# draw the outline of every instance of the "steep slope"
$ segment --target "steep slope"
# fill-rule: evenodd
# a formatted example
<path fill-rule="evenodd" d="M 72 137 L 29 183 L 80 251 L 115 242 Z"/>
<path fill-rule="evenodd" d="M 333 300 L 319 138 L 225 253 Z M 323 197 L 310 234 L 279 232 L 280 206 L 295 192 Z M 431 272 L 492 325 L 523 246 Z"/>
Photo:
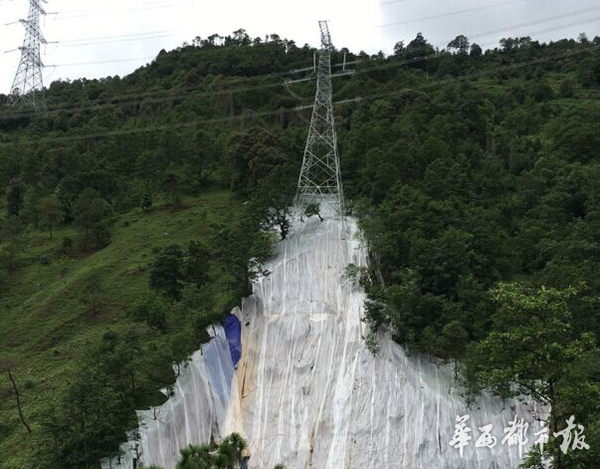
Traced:
<path fill-rule="evenodd" d="M 427 468 L 454 469 L 511 468 L 519 461 L 518 448 L 497 444 L 494 449 L 467 447 L 462 461 L 458 452 L 449 445 L 457 416 L 470 413 L 472 427 L 494 424 L 493 434 L 501 441 L 504 429 L 515 414 L 530 423 L 530 432 L 539 430 L 534 419 L 534 407 L 516 402 L 506 404 L 485 395 L 468 407 L 452 377 L 451 369 L 418 356 L 409 357 L 385 332 L 379 335 L 380 351 L 375 357 L 366 347 L 363 338 L 365 326 L 361 321 L 364 292 L 343 275 L 349 263 L 366 265 L 366 249 L 360 240 L 355 220 L 349 219 L 344 223 L 328 217 L 323 223 L 317 220 L 295 221 L 293 236 L 279 244 L 276 255 L 268 265 L 271 274 L 256 283 L 253 296 L 245 300 L 241 310 L 234 310 L 241 320 L 243 353 L 235 373 L 225 387 L 215 377 L 225 378 L 229 373 L 213 372 L 215 368 L 226 369 L 232 365 L 228 353 L 213 353 L 218 349 L 223 350 L 227 340 L 219 329 L 210 349 L 195 355 L 185 375 L 201 370 L 195 381 L 184 376 L 177 384 L 175 401 L 199 399 L 207 405 L 174 405 L 167 403 L 158 412 L 164 430 L 156 433 L 151 411 L 141 417 L 142 462 L 173 469 L 179 449 L 190 443 L 204 443 L 234 431 L 242 434 L 249 441 L 250 468 L 270 468 L 280 463 L 289 468 Z M 227 413 L 218 410 L 222 389 L 230 389 Z M 207 384 L 211 390 L 206 400 L 198 390 Z M 203 430 L 199 439 L 195 436 L 200 425 L 211 429 L 210 436 Z M 133 467 L 126 463 L 104 467 Z"/>

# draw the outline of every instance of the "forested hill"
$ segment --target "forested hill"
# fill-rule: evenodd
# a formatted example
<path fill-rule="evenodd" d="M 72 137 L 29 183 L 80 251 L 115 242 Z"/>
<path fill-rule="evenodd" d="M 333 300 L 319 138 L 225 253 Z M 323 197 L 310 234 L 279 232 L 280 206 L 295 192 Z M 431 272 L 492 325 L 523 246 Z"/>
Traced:
<path fill-rule="evenodd" d="M 113 454 L 135 423 L 134 409 L 157 405 L 164 397 L 157 391 L 174 383 L 171 363 L 182 361 L 206 339 L 204 329 L 238 302 L 271 253 L 274 239 L 263 230 L 278 224 L 285 234 L 287 213 L 301 161 L 310 109 L 293 109 L 311 102 L 315 83 L 295 84 L 290 95 L 281 84 L 289 70 L 311 66 L 315 50 L 272 35 L 263 40 L 249 38 L 242 29 L 229 37 L 199 38 L 171 52 L 161 51 L 155 61 L 126 77 L 51 83 L 46 93 L 47 112 L 5 107 L 6 96 L 0 96 L 0 180 L 2 220 L 0 227 L 0 468 L 73 469 L 98 467 L 99 459 Z M 371 271 L 356 273 L 370 294 L 365 316 L 372 330 L 386 326 L 405 347 L 456 361 L 459 374 L 474 392 L 485 387 L 503 396 L 525 391 L 553 407 L 551 429 L 561 429 L 570 414 L 584 427 L 590 450 L 561 455 L 553 438 L 549 448 L 559 468 L 593 468 L 600 457 L 600 308 L 600 38 L 539 43 L 529 38 L 504 39 L 496 49 L 485 51 L 462 36 L 451 41 L 446 50 L 436 50 L 420 35 L 407 44 L 398 42 L 391 57 L 346 54 L 347 62 L 359 60 L 354 78 L 335 79 L 336 115 L 345 190 L 352 215 L 358 216 L 371 252 Z M 344 60 L 344 50 L 334 52 L 334 64 Z M 378 347 L 372 336 L 366 339 L 375 354 Z"/>

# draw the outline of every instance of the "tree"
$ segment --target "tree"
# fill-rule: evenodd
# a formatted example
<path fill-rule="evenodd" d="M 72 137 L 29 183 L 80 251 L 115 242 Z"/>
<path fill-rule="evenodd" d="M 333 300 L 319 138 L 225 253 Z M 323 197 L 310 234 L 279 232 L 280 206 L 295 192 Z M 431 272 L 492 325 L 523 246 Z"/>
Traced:
<path fill-rule="evenodd" d="M 154 203 L 152 193 L 148 190 L 144 190 L 141 197 L 141 201 L 140 206 L 142 209 L 143 213 L 149 213 Z"/>
<path fill-rule="evenodd" d="M 306 206 L 306 207 L 304 211 L 304 215 L 308 218 L 312 217 L 313 216 L 317 216 L 322 223 L 324 220 L 320 212 L 320 204 L 316 203 L 311 203 Z"/>
<path fill-rule="evenodd" d="M 467 37 L 463 35 L 459 35 L 449 43 L 447 47 L 451 50 L 455 50 L 458 54 L 463 55 L 467 55 L 469 51 L 470 45 L 469 41 Z"/>
<path fill-rule="evenodd" d="M 135 163 L 135 169 L 136 173 L 140 178 L 146 188 L 150 190 L 158 177 L 159 171 L 160 157 L 157 150 L 151 150 L 145 149 L 137 157 Z"/>
<path fill-rule="evenodd" d="M 442 331 L 440 349 L 449 357 L 454 357 L 455 372 L 455 376 L 458 376 L 458 358 L 461 358 L 468 344 L 468 334 L 464 326 L 460 320 L 453 320 L 445 325 Z"/>
<path fill-rule="evenodd" d="M 120 455 L 119 444 L 126 440 L 126 433 L 133 423 L 134 410 L 147 402 L 140 399 L 151 395 L 159 388 L 171 383 L 173 378 L 172 363 L 168 357 L 164 360 L 154 342 L 146 337 L 144 341 L 132 328 L 120 333 L 107 331 L 99 338 L 82 344 L 82 350 L 75 358 L 72 366 L 66 373 L 66 378 L 57 399 L 40 412 L 40 427 L 34 434 L 37 453 L 33 467 L 44 469 L 76 469 L 96 467 L 102 458 Z M 160 362 L 161 373 L 151 377 L 153 366 Z"/>
<path fill-rule="evenodd" d="M 554 98 L 554 92 L 552 88 L 547 81 L 543 80 L 538 80 L 533 83 L 530 86 L 529 92 L 530 94 L 536 102 L 543 102 Z"/>
<path fill-rule="evenodd" d="M 40 205 L 40 201 L 42 197 L 40 187 L 34 186 L 26 190 L 23 205 L 21 212 L 22 217 L 29 223 L 33 224 L 34 228 L 38 230 L 40 219 L 43 213 Z"/>
<path fill-rule="evenodd" d="M 394 55 L 397 56 L 401 56 L 405 52 L 405 48 L 404 41 L 398 41 L 394 46 Z"/>
<path fill-rule="evenodd" d="M 180 245 L 170 245 L 161 250 L 152 264 L 150 271 L 150 286 L 156 290 L 162 292 L 171 298 L 177 300 L 181 299 L 181 291 L 183 287 L 184 281 L 183 262 L 184 254 Z"/>
<path fill-rule="evenodd" d="M 10 182 L 6 192 L 7 210 L 7 214 L 9 217 L 13 216 L 18 217 L 20 213 L 23 206 L 26 190 L 24 183 L 18 178 L 13 178 Z"/>
<path fill-rule="evenodd" d="M 575 288 L 558 289 L 541 287 L 536 289 L 515 283 L 502 283 L 490 292 L 498 308 L 493 318 L 494 330 L 474 348 L 469 364 L 471 377 L 475 376 L 479 383 L 503 396 L 529 396 L 541 404 L 548 405 L 551 409 L 549 425 L 551 435 L 563 427 L 566 418 L 573 413 L 588 421 L 587 410 L 580 414 L 573 408 L 587 392 L 580 383 L 596 379 L 600 366 L 600 349 L 594 336 L 588 333 L 576 334 L 573 329 L 570 303 L 578 293 Z M 555 461 L 555 468 L 565 469 L 565 456 L 551 443 L 548 447 Z"/>
<path fill-rule="evenodd" d="M 568 77 L 561 82 L 559 93 L 560 97 L 565 98 L 569 98 L 573 97 L 574 88 L 572 80 L 571 81 Z"/>
<path fill-rule="evenodd" d="M 205 245 L 197 241 L 189 241 L 183 262 L 183 273 L 186 283 L 191 284 L 200 289 L 205 284 L 208 279 L 208 270 L 210 262 L 210 254 Z"/>
<path fill-rule="evenodd" d="M 112 212 L 112 208 L 100 195 L 95 189 L 87 188 L 81 194 L 73 206 L 73 211 L 74 223 L 80 230 L 82 246 L 86 249 L 92 249 L 105 247 L 110 240 L 110 231 L 105 221 Z"/>
<path fill-rule="evenodd" d="M 157 150 L 152 151 L 146 149 L 141 152 L 136 159 L 135 164 L 135 169 L 136 173 L 140 179 L 140 188 L 139 190 L 141 194 L 140 201 L 140 206 L 144 213 L 148 213 L 153 206 L 155 195 L 155 188 L 158 182 L 160 163 L 160 157 Z"/>
<path fill-rule="evenodd" d="M 8 294 L 7 282 L 8 283 L 9 276 L 8 272 L 6 268 L 2 263 L 0 258 L 0 296 L 1 298 L 3 294 Z"/>
<path fill-rule="evenodd" d="M 174 244 L 163 249 L 159 252 L 150 269 L 150 286 L 156 290 L 160 291 L 178 302 L 181 298 L 181 292 L 186 285 L 192 285 L 199 289 L 208 281 L 208 272 L 210 264 L 210 255 L 205 245 L 197 241 L 190 241 L 184 250 L 179 244 Z"/>
<path fill-rule="evenodd" d="M 199 289 L 208 281 L 208 271 L 210 263 L 210 255 L 207 248 L 201 243 L 196 241 L 190 241 L 184 250 L 180 245 L 172 245 L 165 248 L 159 252 L 151 267 L 150 278 L 150 284 L 153 289 L 160 291 L 175 300 L 180 301 L 182 290 L 187 285 L 192 285 Z"/>
<path fill-rule="evenodd" d="M 98 312 L 100 307 L 106 296 L 107 292 L 102 274 L 98 272 L 92 272 L 84 281 L 82 292 L 83 297 L 86 304 L 95 316 Z"/>
<path fill-rule="evenodd" d="M 291 214 L 291 209 L 288 207 L 281 207 L 279 208 L 270 208 L 268 212 L 269 221 L 269 225 L 275 226 L 279 226 L 279 232 L 282 240 L 287 239 L 291 226 L 290 218 Z"/>
<path fill-rule="evenodd" d="M 212 245 L 214 249 L 214 257 L 218 259 L 220 267 L 225 271 L 231 282 L 231 287 L 236 296 L 246 296 L 251 292 L 252 282 L 261 276 L 268 275 L 268 271 L 264 266 L 264 262 L 272 256 L 274 248 L 274 240 L 272 233 L 264 231 L 256 214 L 246 212 L 240 216 L 236 223 L 229 225 L 215 225 Z"/>
<path fill-rule="evenodd" d="M 50 235 L 50 239 L 53 239 L 53 229 L 61 223 L 64 215 L 60 202 L 54 194 L 43 198 L 39 201 L 40 217 L 40 226 L 46 228 Z"/>
<path fill-rule="evenodd" d="M 478 44 L 474 43 L 471 46 L 470 55 L 471 57 L 476 58 L 481 57 L 483 53 L 483 51 L 481 47 Z"/>
<path fill-rule="evenodd" d="M 600 128 L 600 118 L 596 116 L 595 109 L 587 105 L 583 105 L 579 108 L 563 112 L 549 124 L 549 134 L 554 149 L 559 152 L 571 161 L 587 162 L 592 161 L 597 157 L 600 140 L 600 135 L 597 133 Z"/>
<path fill-rule="evenodd" d="M 175 469 L 241 469 L 246 459 L 245 452 L 247 445 L 244 439 L 235 432 L 224 439 L 218 447 L 212 448 L 207 445 L 199 446 L 195 444 L 181 450 L 181 457 Z"/>
<path fill-rule="evenodd" d="M 20 257 L 26 247 L 26 241 L 25 226 L 19 218 L 13 215 L 13 216 L 4 221 L 0 226 L 0 240 L 3 244 L 0 248 L 0 266 L 2 266 L 10 273 L 14 272 L 20 265 Z"/>
<path fill-rule="evenodd" d="M 248 190 L 254 188 L 259 180 L 269 175 L 278 167 L 285 163 L 286 159 L 282 150 L 283 145 L 278 136 L 261 127 L 254 127 L 242 132 L 232 135 L 227 144 L 227 157 L 230 167 L 232 189 L 238 191 Z"/>
<path fill-rule="evenodd" d="M 123 355 L 119 355 L 118 360 L 113 361 L 116 342 L 110 332 L 100 343 L 85 349 L 88 356 L 79 358 L 78 365 L 71 374 L 57 406 L 47 409 L 43 417 L 37 439 L 38 454 L 35 467 L 42 469 L 53 469 L 59 467 L 65 469 L 79 469 L 85 467 L 94 467 L 101 458 L 118 454 L 119 444 L 125 437 L 125 429 L 128 423 L 126 399 L 120 387 L 121 380 L 116 377 L 127 367 Z"/>
<path fill-rule="evenodd" d="M 169 169 L 163 177 L 162 182 L 162 186 L 163 190 L 172 206 L 177 207 L 181 207 L 181 201 L 183 193 L 183 188 L 182 179 L 180 175 L 177 171 L 173 169 Z"/>
<path fill-rule="evenodd" d="M 199 130 L 194 132 L 186 138 L 185 165 L 185 172 L 186 184 L 192 190 L 194 194 L 198 194 L 206 186 L 210 159 L 219 150 L 215 149 L 215 143 L 213 138 L 206 132 Z"/>
<path fill-rule="evenodd" d="M 415 38 L 410 42 L 406 48 L 406 59 L 409 61 L 416 62 L 415 68 L 426 68 L 426 62 L 421 61 L 423 58 L 432 56 L 435 52 L 435 49 L 428 42 L 423 36 L 422 33 L 419 32 Z"/>
<path fill-rule="evenodd" d="M 245 29 L 241 28 L 233 32 L 233 39 L 236 45 L 241 46 L 246 46 L 250 44 L 250 38 Z"/>
<path fill-rule="evenodd" d="M 19 418 L 21 422 L 29 434 L 32 434 L 31 428 L 25 418 L 22 406 L 21 397 L 12 370 L 15 366 L 14 362 L 8 359 L 0 360 L 0 371 L 5 372 L 8 377 L 12 387 L 12 392 L 15 399 Z"/>
<path fill-rule="evenodd" d="M 152 295 L 147 295 L 140 298 L 128 309 L 127 314 L 132 317 L 135 321 L 144 322 L 153 330 L 157 332 L 166 332 L 167 328 L 167 313 L 169 305 L 160 296 Z"/>
<path fill-rule="evenodd" d="M 278 227 L 281 239 L 286 239 L 289 233 L 291 226 L 291 205 L 292 207 L 295 188 L 294 180 L 289 177 L 292 173 L 288 165 L 283 165 L 277 167 L 269 174 L 257 182 L 256 186 L 252 193 L 252 197 L 250 205 L 250 210 L 262 229 L 268 231 L 274 227 Z"/>

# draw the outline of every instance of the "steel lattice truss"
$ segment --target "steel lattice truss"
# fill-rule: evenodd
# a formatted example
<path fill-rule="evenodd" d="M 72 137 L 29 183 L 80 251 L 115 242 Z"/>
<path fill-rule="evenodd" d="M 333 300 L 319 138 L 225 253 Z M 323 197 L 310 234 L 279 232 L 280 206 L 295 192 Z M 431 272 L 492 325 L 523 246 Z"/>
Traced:
<path fill-rule="evenodd" d="M 40 30 L 40 16 L 47 14 L 42 7 L 42 2 L 46 4 L 46 0 L 30 0 L 29 12 L 27 20 L 20 20 L 25 28 L 25 36 L 23 44 L 21 48 L 21 59 L 16 73 L 8 100 L 8 105 L 14 105 L 21 104 L 28 105 L 39 111 L 45 109 L 45 102 L 43 94 L 43 81 L 42 70 L 44 66 L 41 59 L 41 44 L 46 42 Z"/>
<path fill-rule="evenodd" d="M 336 131 L 333 110 L 333 96 L 331 54 L 333 48 L 327 22 L 321 20 L 320 24 L 322 46 L 319 53 L 317 76 L 317 89 L 309 131 L 298 185 L 297 202 L 301 207 L 313 203 L 333 204 L 340 216 L 344 217 L 344 200 L 339 161 Z"/>

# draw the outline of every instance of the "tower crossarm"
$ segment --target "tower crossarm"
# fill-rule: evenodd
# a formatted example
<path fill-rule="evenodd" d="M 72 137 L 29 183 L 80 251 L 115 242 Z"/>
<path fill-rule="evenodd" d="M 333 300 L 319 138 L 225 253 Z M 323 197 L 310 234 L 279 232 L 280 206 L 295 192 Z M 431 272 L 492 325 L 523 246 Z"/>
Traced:
<path fill-rule="evenodd" d="M 332 51 L 334 48 L 332 42 L 330 33 L 327 21 L 319 21 L 319 23 L 321 34 L 321 41 L 322 49 L 325 50 Z"/>

